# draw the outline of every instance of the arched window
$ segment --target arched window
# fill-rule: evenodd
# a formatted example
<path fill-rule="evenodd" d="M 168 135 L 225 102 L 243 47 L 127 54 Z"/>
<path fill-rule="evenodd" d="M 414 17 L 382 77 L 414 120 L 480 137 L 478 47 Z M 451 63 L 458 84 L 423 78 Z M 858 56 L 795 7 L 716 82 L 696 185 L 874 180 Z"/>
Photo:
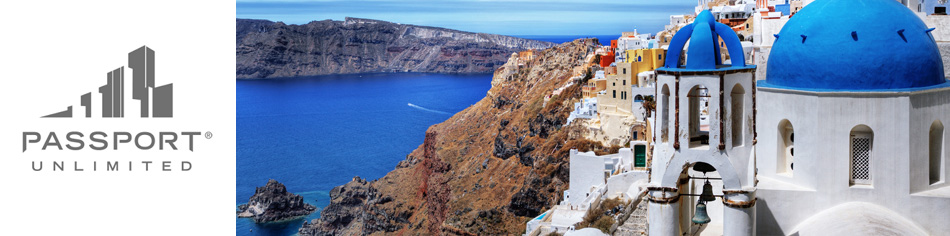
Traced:
<path fill-rule="evenodd" d="M 872 182 L 872 173 L 870 165 L 872 157 L 873 143 L 873 131 L 867 126 L 863 125 L 859 125 L 854 127 L 851 131 L 849 140 L 850 144 L 850 177 L 852 185 L 870 185 Z"/>
<path fill-rule="evenodd" d="M 731 103 L 732 139 L 732 143 L 734 147 L 743 145 L 743 129 L 744 105 L 743 101 L 745 92 L 742 86 L 737 83 L 733 88 L 731 94 Z"/>
<path fill-rule="evenodd" d="M 634 99 L 634 102 L 643 102 L 643 97 L 640 95 L 636 95 Z"/>
<path fill-rule="evenodd" d="M 938 120 L 933 122 L 929 134 L 929 156 L 930 184 L 933 184 L 942 182 L 944 177 L 944 170 L 945 166 L 943 160 L 943 145 L 944 127 L 941 121 Z"/>
<path fill-rule="evenodd" d="M 793 169 L 794 147 L 794 130 L 792 124 L 787 120 L 783 120 L 779 122 L 777 130 L 778 137 L 777 138 L 777 158 L 776 162 L 777 166 L 777 173 L 791 175 Z"/>
<path fill-rule="evenodd" d="M 663 85 L 662 91 L 660 96 L 661 100 L 660 104 L 661 110 L 661 116 L 660 114 L 661 120 L 660 124 L 661 130 L 661 140 L 663 143 L 667 143 L 669 139 L 670 106 L 670 91 L 668 85 Z"/>
<path fill-rule="evenodd" d="M 688 104 L 688 108 L 687 112 L 688 116 L 688 138 L 689 148 L 708 149 L 710 139 L 709 130 L 709 126 L 712 122 L 707 109 L 708 107 L 709 93 L 706 87 L 700 85 L 696 85 L 690 89 L 687 95 Z"/>

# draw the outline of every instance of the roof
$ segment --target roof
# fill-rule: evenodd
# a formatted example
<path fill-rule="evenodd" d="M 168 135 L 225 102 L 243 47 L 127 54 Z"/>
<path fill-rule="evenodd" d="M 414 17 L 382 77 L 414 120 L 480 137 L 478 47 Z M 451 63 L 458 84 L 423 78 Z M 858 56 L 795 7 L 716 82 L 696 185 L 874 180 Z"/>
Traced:
<path fill-rule="evenodd" d="M 741 44 L 735 32 L 728 26 L 722 23 L 716 22 L 709 10 L 705 10 L 698 14 L 692 24 L 684 26 L 675 34 L 670 42 L 663 67 L 657 70 L 678 71 L 709 71 L 752 68 L 756 66 L 745 66 L 745 59 Z M 730 65 L 722 63 L 722 59 L 720 54 L 719 37 L 723 40 L 732 59 L 738 63 Z M 681 64 L 680 58 L 683 50 L 688 45 L 688 56 L 685 65 Z"/>
<path fill-rule="evenodd" d="M 944 74 L 943 64 L 937 45 L 924 22 L 906 7 L 894 0 L 864 0 L 860 1 L 838 0 L 817 0 L 802 9 L 788 21 L 778 35 L 770 54 L 767 72 L 767 81 L 764 85 L 798 90 L 843 91 L 866 91 L 927 89 L 947 84 Z"/>

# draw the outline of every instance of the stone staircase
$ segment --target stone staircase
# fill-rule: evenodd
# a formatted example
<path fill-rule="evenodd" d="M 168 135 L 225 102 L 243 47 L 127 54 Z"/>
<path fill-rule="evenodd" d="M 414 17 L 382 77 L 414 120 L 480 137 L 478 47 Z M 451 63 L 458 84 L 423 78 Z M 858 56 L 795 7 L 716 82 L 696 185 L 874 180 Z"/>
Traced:
<path fill-rule="evenodd" d="M 618 236 L 633 236 L 648 235 L 647 203 L 649 202 L 645 199 L 643 199 L 634 207 L 636 207 L 627 219 L 616 230 L 613 235 Z"/>

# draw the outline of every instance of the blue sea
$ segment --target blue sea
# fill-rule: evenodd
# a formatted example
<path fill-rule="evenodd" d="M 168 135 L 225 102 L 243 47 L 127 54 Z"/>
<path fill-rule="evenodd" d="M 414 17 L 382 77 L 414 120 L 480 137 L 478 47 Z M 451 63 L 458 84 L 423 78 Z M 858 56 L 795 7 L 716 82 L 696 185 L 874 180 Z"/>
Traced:
<path fill-rule="evenodd" d="M 413 150 L 422 144 L 427 127 L 442 121 L 482 99 L 490 87 L 491 74 L 457 75 L 410 73 L 368 74 L 307 77 L 282 80 L 237 80 L 237 186 L 236 200 L 238 204 L 246 203 L 257 187 L 262 186 L 271 178 L 286 185 L 287 190 L 302 195 L 307 202 L 321 209 L 329 203 L 328 192 L 334 187 L 347 183 L 355 176 L 370 180 L 378 179 L 390 171 Z M 237 218 L 237 235 L 293 235 L 303 223 L 319 217 L 319 210 L 305 218 L 278 223 L 258 224 L 247 218 Z"/>

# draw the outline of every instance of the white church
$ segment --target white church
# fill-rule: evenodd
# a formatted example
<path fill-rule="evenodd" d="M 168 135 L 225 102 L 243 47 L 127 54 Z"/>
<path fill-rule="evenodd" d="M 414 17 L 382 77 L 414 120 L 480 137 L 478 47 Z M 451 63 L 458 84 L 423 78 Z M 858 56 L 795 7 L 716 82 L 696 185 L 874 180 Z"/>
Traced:
<path fill-rule="evenodd" d="M 716 21 L 710 10 L 700 12 L 691 24 L 682 27 L 670 41 L 664 68 L 656 69 L 656 112 L 651 122 L 653 142 L 638 141 L 614 154 L 601 156 L 572 150 L 570 156 L 570 185 L 561 203 L 526 223 L 526 235 L 545 235 L 554 231 L 566 235 L 603 235 L 599 229 L 574 229 L 587 213 L 605 199 L 620 198 L 638 206 L 631 216 L 622 213 L 610 233 L 625 235 L 829 235 L 950 235 L 950 138 L 944 124 L 950 121 L 950 87 L 936 40 L 950 38 L 947 33 L 928 27 L 926 22 L 939 27 L 950 22 L 933 22 L 946 16 L 925 16 L 894 0 L 814 0 L 795 14 L 774 37 L 763 68 L 746 64 L 747 55 L 732 28 Z M 644 147 L 653 154 L 647 158 L 638 153 Z"/>
<path fill-rule="evenodd" d="M 947 147 L 950 143 L 944 123 L 950 121 L 950 83 L 945 79 L 942 59 L 931 29 L 911 10 L 895 0 L 815 0 L 792 17 L 777 35 L 770 54 L 766 78 L 755 78 L 756 66 L 746 65 L 738 37 L 729 27 L 715 21 L 708 11 L 701 12 L 694 22 L 681 30 L 672 38 L 665 67 L 657 70 L 657 110 L 654 147 L 647 198 L 650 235 L 950 235 L 950 188 Z"/>

